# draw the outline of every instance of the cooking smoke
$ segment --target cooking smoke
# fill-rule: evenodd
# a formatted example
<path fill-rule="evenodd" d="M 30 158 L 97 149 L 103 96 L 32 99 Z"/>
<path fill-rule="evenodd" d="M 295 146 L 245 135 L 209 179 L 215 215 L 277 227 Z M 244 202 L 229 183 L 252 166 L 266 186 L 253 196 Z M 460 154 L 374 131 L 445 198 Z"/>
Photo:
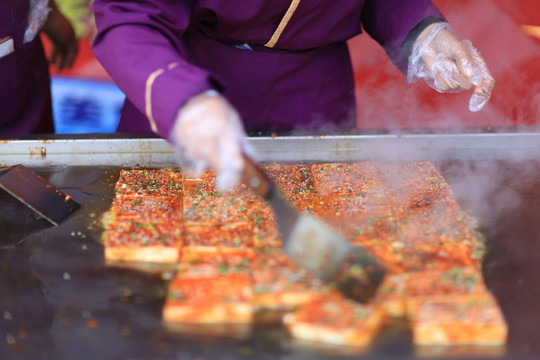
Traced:
<path fill-rule="evenodd" d="M 472 41 L 485 58 L 496 81 L 493 97 L 487 107 L 479 113 L 471 113 L 468 109 L 469 91 L 458 94 L 439 94 L 422 82 L 407 84 L 403 75 L 395 68 L 379 45 L 366 35 L 351 40 L 350 44 L 357 86 L 356 93 L 358 106 L 357 121 L 361 133 L 400 135 L 411 134 L 488 133 L 516 131 L 531 132 L 540 130 L 540 84 L 537 80 L 540 76 L 540 43 L 524 34 L 519 23 L 493 3 L 484 1 L 454 2 L 436 1 L 456 31 Z M 486 158 L 455 159 L 446 156 L 444 148 L 451 149 L 459 144 L 444 143 L 435 157 L 436 163 L 451 186 L 455 196 L 467 211 L 484 224 L 495 223 L 520 206 L 521 196 L 513 187 L 502 183 L 513 177 L 516 170 L 507 166 L 503 161 Z M 384 141 L 370 148 L 365 157 L 385 162 L 394 162 L 412 159 L 419 160 L 426 155 L 424 151 L 402 141 L 393 142 Z M 535 182 L 534 175 L 537 164 L 533 161 L 520 170 L 519 180 Z M 525 150 L 520 154 L 513 151 L 512 160 L 530 160 L 532 155 Z M 330 127 L 321 129 L 320 133 L 334 134 L 337 130 Z M 298 130 L 295 135 L 306 135 L 306 130 Z"/>

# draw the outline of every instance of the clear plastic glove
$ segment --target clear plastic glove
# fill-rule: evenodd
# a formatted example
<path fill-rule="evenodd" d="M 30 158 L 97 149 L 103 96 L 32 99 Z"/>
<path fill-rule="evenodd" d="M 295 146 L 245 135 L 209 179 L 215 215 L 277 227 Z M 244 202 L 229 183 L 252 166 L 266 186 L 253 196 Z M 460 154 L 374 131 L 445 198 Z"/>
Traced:
<path fill-rule="evenodd" d="M 181 108 L 177 116 L 171 135 L 172 144 L 177 147 L 178 162 L 184 172 L 189 176 L 194 177 L 198 176 L 207 168 L 213 169 L 217 175 L 217 183 L 220 190 L 229 192 L 240 180 L 242 171 L 244 167 L 243 151 L 247 149 L 246 135 L 237 112 L 226 99 L 214 91 L 209 91 L 192 98 Z"/>
<path fill-rule="evenodd" d="M 484 60 L 478 50 L 468 40 L 464 40 L 452 31 L 448 23 L 441 22 L 428 26 L 418 37 L 414 44 L 409 60 L 407 82 L 414 82 L 420 78 L 424 79 L 428 85 L 440 92 L 458 92 L 475 88 L 469 103 L 469 110 L 473 112 L 480 111 L 489 101 L 495 82 Z"/>

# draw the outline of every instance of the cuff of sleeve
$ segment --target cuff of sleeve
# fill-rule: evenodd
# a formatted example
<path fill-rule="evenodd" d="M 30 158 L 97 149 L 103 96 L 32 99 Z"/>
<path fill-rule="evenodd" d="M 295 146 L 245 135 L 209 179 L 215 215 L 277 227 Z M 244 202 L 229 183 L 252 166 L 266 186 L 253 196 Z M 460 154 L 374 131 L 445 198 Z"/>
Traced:
<path fill-rule="evenodd" d="M 414 43 L 422 31 L 430 25 L 435 23 L 444 22 L 445 20 L 439 17 L 434 16 L 430 16 L 419 23 L 412 29 L 406 37 L 402 44 L 401 48 L 401 52 L 402 60 L 408 62 L 409 57 L 411 54 Z"/>
<path fill-rule="evenodd" d="M 174 71 L 177 69 L 170 69 L 167 75 L 158 77 L 152 87 L 152 91 L 150 103 L 152 104 L 151 110 L 146 109 L 146 114 L 151 124 L 154 131 L 157 130 L 157 133 L 168 140 L 179 110 L 190 98 L 201 93 L 214 90 L 221 91 L 224 87 L 212 75 L 203 71 L 190 66 L 192 71 Z"/>

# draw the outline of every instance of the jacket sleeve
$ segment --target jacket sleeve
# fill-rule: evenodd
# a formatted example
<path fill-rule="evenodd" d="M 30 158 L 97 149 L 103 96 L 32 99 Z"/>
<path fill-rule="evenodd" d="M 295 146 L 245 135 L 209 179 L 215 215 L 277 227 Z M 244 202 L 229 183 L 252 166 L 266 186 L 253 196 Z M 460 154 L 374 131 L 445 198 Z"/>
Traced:
<path fill-rule="evenodd" d="M 202 92 L 220 86 L 210 73 L 188 62 L 182 51 L 181 39 L 190 22 L 192 0 L 161 0 L 124 1 L 120 0 L 95 0 L 93 6 L 97 29 L 97 33 L 93 43 L 94 54 L 127 97 L 148 119 L 153 131 L 168 139 L 179 108 L 191 97 Z"/>
<path fill-rule="evenodd" d="M 362 23 L 366 32 L 380 44 L 381 44 L 395 65 L 403 72 L 407 73 L 407 60 L 410 49 L 409 43 L 412 38 L 407 36 L 414 33 L 418 34 L 426 27 L 430 24 L 437 21 L 445 21 L 444 17 L 437 7 L 429 0 L 366 0 L 364 8 L 361 16 Z"/>

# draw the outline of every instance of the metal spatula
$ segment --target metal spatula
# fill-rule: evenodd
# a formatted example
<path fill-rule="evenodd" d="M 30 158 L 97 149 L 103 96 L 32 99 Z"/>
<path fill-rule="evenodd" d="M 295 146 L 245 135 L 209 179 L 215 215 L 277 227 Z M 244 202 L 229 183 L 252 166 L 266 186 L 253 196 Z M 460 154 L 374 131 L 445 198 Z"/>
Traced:
<path fill-rule="evenodd" d="M 23 165 L 16 165 L 0 169 L 0 187 L 29 207 L 38 214 L 56 226 L 71 215 L 80 208 L 80 204 L 75 201 L 68 195 L 49 183 L 35 172 Z"/>
<path fill-rule="evenodd" d="M 249 157 L 244 156 L 246 165 L 242 176 L 245 183 L 258 195 L 264 198 L 272 207 L 275 213 L 278 228 L 282 237 L 284 250 L 291 259 L 321 279 L 328 282 L 335 282 L 339 289 L 346 295 L 358 301 L 365 302 L 372 296 L 379 285 L 385 273 L 385 269 L 376 259 L 361 248 L 354 247 L 344 238 L 315 217 L 297 212 L 281 195 L 273 183 L 263 171 L 249 158 Z"/>

